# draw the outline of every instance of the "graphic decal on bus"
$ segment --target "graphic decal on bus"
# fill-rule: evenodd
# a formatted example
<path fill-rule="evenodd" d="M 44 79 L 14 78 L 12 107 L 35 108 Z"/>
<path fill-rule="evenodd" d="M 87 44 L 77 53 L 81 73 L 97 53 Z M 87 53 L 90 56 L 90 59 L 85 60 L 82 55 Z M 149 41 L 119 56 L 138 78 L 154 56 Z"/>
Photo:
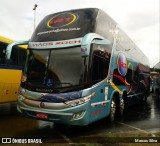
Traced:
<path fill-rule="evenodd" d="M 52 29 L 56 28 L 60 28 L 71 24 L 78 20 L 79 18 L 78 14 L 73 13 L 69 12 L 64 12 L 66 13 L 62 13 L 57 15 L 53 17 L 47 22 L 47 26 L 50 28 L 54 28 Z"/>
<path fill-rule="evenodd" d="M 117 60 L 118 70 L 120 74 L 124 77 L 127 73 L 127 60 L 125 56 L 121 51 L 118 55 Z"/>
<path fill-rule="evenodd" d="M 66 40 L 71 39 L 84 37 L 86 35 L 86 31 L 87 33 L 91 32 L 95 32 L 94 31 L 96 27 L 96 23 L 94 23 L 96 20 L 96 16 L 98 12 L 98 11 L 86 10 L 84 11 L 79 10 L 77 11 L 70 11 L 62 12 L 54 14 L 49 15 L 44 18 L 36 28 L 34 33 L 31 38 L 31 42 L 45 42 L 62 40 Z"/>
<path fill-rule="evenodd" d="M 113 82 L 110 82 L 111 87 L 115 90 L 121 94 L 123 94 L 123 91 L 119 88 L 118 87 L 119 84 L 125 86 L 126 86 L 127 92 L 127 94 L 131 94 L 129 93 L 135 94 L 135 92 L 138 92 L 138 87 L 137 78 L 138 80 L 137 74 L 139 74 L 139 72 L 143 72 L 148 71 L 145 67 L 139 64 L 134 68 L 133 64 L 130 62 L 129 61 L 126 68 L 130 69 L 130 73 L 127 72 L 124 77 L 123 75 L 122 77 L 122 73 L 124 73 L 123 67 L 117 71 L 117 70 L 116 68 L 113 74 L 111 74 L 113 77 Z M 143 84 L 142 85 L 146 88 L 147 88 L 147 84 L 150 82 L 145 78 L 141 77 L 140 79 L 139 77 L 139 82 Z M 120 53 L 119 52 L 117 59 L 117 64 L 119 68 L 120 68 L 122 63 L 118 63 L 120 56 L 119 58 Z M 128 76 L 131 80 L 132 78 L 132 82 L 129 81 Z M 123 61 L 124 57 L 124 55 L 122 58 Z M 114 80 L 114 79 L 117 81 L 116 83 Z M 118 86 L 117 84 L 118 82 Z"/>
<path fill-rule="evenodd" d="M 127 65 L 127 60 L 123 53 L 119 53 L 117 59 L 117 67 L 118 65 L 117 69 L 115 69 L 113 74 L 111 74 L 113 77 L 113 82 L 110 83 L 110 84 L 114 90 L 115 90 L 121 94 L 123 94 L 123 92 L 119 87 L 118 89 L 118 85 L 121 85 L 126 86 L 127 91 L 129 91 L 126 93 L 130 94 L 128 93 L 133 92 L 137 91 L 134 89 L 133 88 L 132 86 L 134 85 L 127 80 L 129 75 L 131 79 L 132 78 L 133 81 L 134 77 L 134 70 L 133 65 L 129 62 Z M 128 73 L 127 71 L 130 67 L 131 69 L 130 68 L 131 72 L 132 73 Z"/>

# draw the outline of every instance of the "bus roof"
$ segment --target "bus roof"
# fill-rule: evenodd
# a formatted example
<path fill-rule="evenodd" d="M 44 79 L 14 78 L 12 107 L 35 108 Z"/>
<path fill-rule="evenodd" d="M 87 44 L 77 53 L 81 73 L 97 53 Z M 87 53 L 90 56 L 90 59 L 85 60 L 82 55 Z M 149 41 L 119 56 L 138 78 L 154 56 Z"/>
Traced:
<path fill-rule="evenodd" d="M 11 43 L 15 41 L 13 40 L 12 40 L 3 36 L 0 36 L 0 43 L 10 44 Z M 19 45 L 20 48 L 27 49 L 28 45 Z"/>
<path fill-rule="evenodd" d="M 79 38 L 83 38 L 86 34 L 91 33 L 95 33 L 109 40 L 113 43 L 114 41 L 114 37 L 116 38 L 117 44 L 120 46 L 116 49 L 120 51 L 125 50 L 125 52 L 131 56 L 130 58 L 133 59 L 138 62 L 149 67 L 149 61 L 145 54 L 140 50 L 126 34 L 122 31 L 117 23 L 107 14 L 102 10 L 97 8 L 86 8 L 84 9 L 78 9 L 60 12 L 48 15 L 41 21 L 35 30 L 30 40 L 30 43 L 42 45 L 41 42 L 46 43 L 47 42 L 67 40 L 71 40 Z M 118 33 L 116 37 L 114 32 L 117 28 L 118 32 Z"/>

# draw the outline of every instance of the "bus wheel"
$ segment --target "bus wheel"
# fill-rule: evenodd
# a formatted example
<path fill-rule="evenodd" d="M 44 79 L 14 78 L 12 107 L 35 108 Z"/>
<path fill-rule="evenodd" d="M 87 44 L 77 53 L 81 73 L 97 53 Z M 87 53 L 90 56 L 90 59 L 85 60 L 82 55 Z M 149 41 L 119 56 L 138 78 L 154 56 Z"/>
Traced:
<path fill-rule="evenodd" d="M 120 102 L 120 118 L 123 116 L 125 107 L 125 103 L 123 97 Z"/>
<path fill-rule="evenodd" d="M 117 108 L 118 115 L 118 119 L 121 120 L 123 119 L 123 115 L 125 114 L 127 107 L 127 94 L 125 91 L 122 96 L 122 98 L 119 103 L 118 106 L 119 104 L 118 110 Z"/>
<path fill-rule="evenodd" d="M 113 122 L 115 120 L 116 108 L 115 97 L 113 96 L 110 107 L 110 111 L 109 118 L 109 122 Z"/>

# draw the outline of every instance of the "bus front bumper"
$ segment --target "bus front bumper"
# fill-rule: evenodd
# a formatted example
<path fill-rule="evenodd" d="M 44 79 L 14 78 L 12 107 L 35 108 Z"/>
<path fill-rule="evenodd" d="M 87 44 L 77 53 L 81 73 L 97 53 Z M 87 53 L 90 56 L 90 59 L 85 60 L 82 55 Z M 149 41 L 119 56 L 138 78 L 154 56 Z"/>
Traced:
<path fill-rule="evenodd" d="M 51 121 L 57 123 L 67 124 L 72 125 L 88 125 L 90 121 L 89 119 L 90 113 L 90 108 L 89 101 L 80 105 L 74 106 L 75 107 L 66 106 L 65 103 L 61 103 L 61 107 L 64 107 L 64 109 L 58 109 L 57 106 L 55 110 L 51 105 L 49 106 L 53 108 L 48 109 L 43 107 L 36 107 L 28 105 L 24 102 L 23 101 L 18 99 L 17 106 L 17 110 L 22 114 L 28 116 L 32 118 L 34 118 L 47 121 Z M 35 102 L 39 105 L 43 102 L 37 101 L 32 101 Z M 53 103 L 53 107 L 55 104 L 56 103 Z M 46 104 L 45 102 L 44 104 Z"/>

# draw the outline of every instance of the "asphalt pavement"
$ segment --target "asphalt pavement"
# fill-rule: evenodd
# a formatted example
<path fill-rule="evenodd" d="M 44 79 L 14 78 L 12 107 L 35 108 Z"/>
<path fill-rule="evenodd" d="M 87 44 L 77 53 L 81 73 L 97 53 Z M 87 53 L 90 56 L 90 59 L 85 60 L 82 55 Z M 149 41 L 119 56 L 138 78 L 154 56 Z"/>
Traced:
<path fill-rule="evenodd" d="M 114 143 L 114 145 L 120 143 L 149 143 L 160 144 L 160 101 L 155 95 L 151 94 L 148 99 L 146 104 L 140 103 L 128 109 L 121 120 L 118 120 L 110 124 L 107 119 L 103 119 L 87 126 L 73 126 L 59 125 L 55 125 L 51 122 L 46 122 L 25 117 L 19 114 L 16 109 L 16 103 L 9 103 L 0 105 L 0 137 L 2 141 L 7 143 L 7 140 L 12 143 L 41 143 L 41 142 L 46 144 L 51 143 L 55 145 L 91 145 L 95 144 L 99 146 L 99 145 L 103 145 L 107 143 Z"/>

